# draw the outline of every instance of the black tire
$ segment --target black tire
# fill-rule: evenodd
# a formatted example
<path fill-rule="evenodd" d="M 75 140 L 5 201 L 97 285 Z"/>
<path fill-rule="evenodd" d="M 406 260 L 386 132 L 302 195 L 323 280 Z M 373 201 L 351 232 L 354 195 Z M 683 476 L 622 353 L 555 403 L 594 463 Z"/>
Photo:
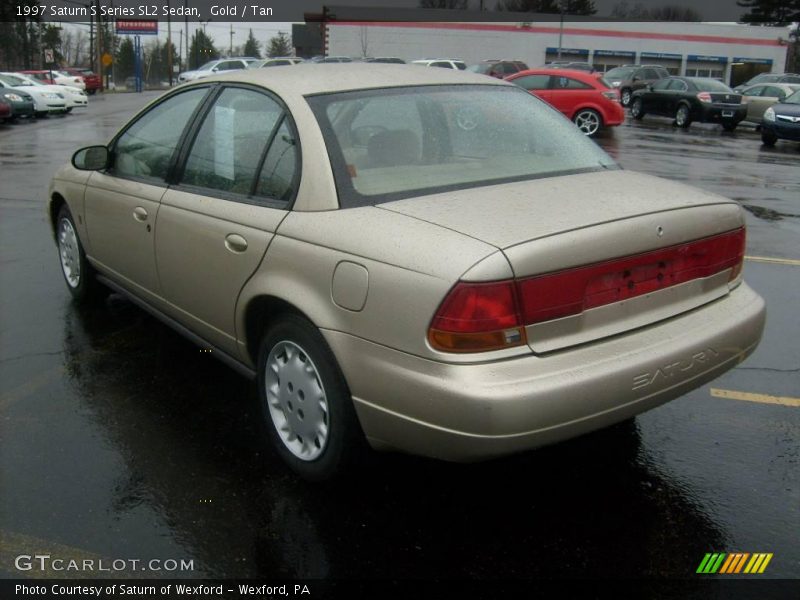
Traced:
<path fill-rule="evenodd" d="M 723 130 L 727 132 L 731 132 L 735 131 L 739 123 L 735 122 L 723 122 L 722 125 Z"/>
<path fill-rule="evenodd" d="M 592 137 L 599 132 L 603 125 L 602 117 L 596 110 L 585 108 L 577 111 L 573 118 L 573 121 L 582 133 L 588 137 Z"/>
<path fill-rule="evenodd" d="M 35 117 L 38 118 L 47 118 L 49 115 L 49 111 L 39 111 L 35 113 Z"/>
<path fill-rule="evenodd" d="M 691 108 L 686 104 L 681 104 L 677 107 L 674 124 L 679 127 L 685 129 L 689 127 L 692 123 L 691 112 Z"/>
<path fill-rule="evenodd" d="M 329 347 L 318 329 L 303 317 L 289 313 L 279 317 L 263 336 L 259 347 L 258 368 L 258 402 L 265 434 L 280 457 L 295 473 L 310 481 L 322 481 L 329 480 L 351 469 L 365 450 L 366 444 L 355 411 L 347 384 Z"/>
<path fill-rule="evenodd" d="M 766 130 L 762 130 L 761 138 L 762 140 L 762 144 L 769 147 L 773 147 L 776 143 L 778 138 L 775 134 Z"/>
<path fill-rule="evenodd" d="M 627 107 L 631 104 L 632 98 L 632 89 L 626 88 L 620 91 L 620 101 L 623 106 Z"/>
<path fill-rule="evenodd" d="M 74 107 L 68 107 L 65 112 L 68 113 L 72 112 L 73 108 Z"/>
<path fill-rule="evenodd" d="M 108 290 L 97 281 L 95 271 L 87 259 L 79 239 L 75 222 L 68 207 L 65 203 L 59 211 L 56 223 L 56 240 L 62 274 L 69 291 L 75 301 L 82 304 L 87 304 L 102 299 L 108 294 Z"/>
<path fill-rule="evenodd" d="M 96 89 L 92 89 L 87 91 L 88 95 L 95 95 L 97 91 Z"/>
<path fill-rule="evenodd" d="M 631 103 L 631 116 L 637 120 L 641 120 L 646 114 L 643 109 L 643 104 L 641 98 L 634 98 Z"/>

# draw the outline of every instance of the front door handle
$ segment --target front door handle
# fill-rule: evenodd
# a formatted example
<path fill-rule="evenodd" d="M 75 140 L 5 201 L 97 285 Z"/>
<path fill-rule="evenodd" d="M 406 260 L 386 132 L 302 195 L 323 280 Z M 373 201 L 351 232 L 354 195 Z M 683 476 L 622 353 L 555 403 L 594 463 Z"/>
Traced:
<path fill-rule="evenodd" d="M 225 241 L 225 245 L 228 250 L 235 253 L 242 253 L 247 249 L 248 245 L 246 239 L 241 236 L 237 234 L 231 233 L 226 236 Z"/>
<path fill-rule="evenodd" d="M 148 214 L 146 210 L 142 207 L 136 207 L 133 212 L 133 216 L 137 221 L 144 222 L 148 219 Z"/>

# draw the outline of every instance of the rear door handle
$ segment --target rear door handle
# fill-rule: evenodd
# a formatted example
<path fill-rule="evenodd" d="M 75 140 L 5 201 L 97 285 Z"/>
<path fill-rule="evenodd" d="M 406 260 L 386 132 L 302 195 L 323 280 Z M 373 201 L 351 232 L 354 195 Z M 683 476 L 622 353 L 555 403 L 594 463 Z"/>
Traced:
<path fill-rule="evenodd" d="M 148 214 L 146 210 L 142 207 L 136 207 L 133 212 L 133 216 L 137 221 L 144 222 L 148 219 Z"/>
<path fill-rule="evenodd" d="M 235 253 L 243 253 L 247 249 L 248 245 L 246 239 L 241 236 L 237 234 L 231 233 L 226 236 L 225 241 L 225 245 L 228 250 Z"/>

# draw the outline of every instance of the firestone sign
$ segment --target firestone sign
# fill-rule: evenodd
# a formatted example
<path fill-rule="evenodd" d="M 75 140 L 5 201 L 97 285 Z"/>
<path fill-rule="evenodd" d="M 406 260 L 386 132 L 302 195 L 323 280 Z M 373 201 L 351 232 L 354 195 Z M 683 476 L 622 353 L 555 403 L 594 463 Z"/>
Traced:
<path fill-rule="evenodd" d="M 158 20 L 117 20 L 115 30 L 117 34 L 123 35 L 127 34 L 142 35 L 158 35 Z"/>

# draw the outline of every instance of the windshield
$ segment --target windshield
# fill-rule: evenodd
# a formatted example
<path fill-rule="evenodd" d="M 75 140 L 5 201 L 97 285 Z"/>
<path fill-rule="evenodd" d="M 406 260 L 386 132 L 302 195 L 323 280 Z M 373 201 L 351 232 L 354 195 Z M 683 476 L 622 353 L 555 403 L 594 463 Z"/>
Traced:
<path fill-rule="evenodd" d="M 558 112 L 523 90 L 510 86 L 459 85 L 395 88 L 320 95 L 308 99 L 321 127 L 333 165 L 342 206 L 348 207 L 379 203 L 419 195 L 557 175 L 569 172 L 617 168 L 612 160 Z"/>
<path fill-rule="evenodd" d="M 726 84 L 714 79 L 694 79 L 693 82 L 698 90 L 712 92 L 724 92 L 731 93 L 732 91 Z"/>
<path fill-rule="evenodd" d="M 13 86 L 31 86 L 35 83 L 17 76 L 9 75 L 2 75 L 0 78 L 5 84 Z"/>
<path fill-rule="evenodd" d="M 787 104 L 800 104 L 800 90 L 798 90 L 798 91 L 789 96 L 780 103 Z"/>
<path fill-rule="evenodd" d="M 604 77 L 609 80 L 622 80 L 629 79 L 632 75 L 636 68 L 626 67 L 619 67 L 610 70 L 604 74 Z"/>
<path fill-rule="evenodd" d="M 197 69 L 199 71 L 205 71 L 210 70 L 216 65 L 218 61 L 214 60 L 207 63 L 206 63 Z"/>
<path fill-rule="evenodd" d="M 467 68 L 468 71 L 477 73 L 484 74 L 488 72 L 492 66 L 491 64 L 475 64 L 468 67 Z"/>

